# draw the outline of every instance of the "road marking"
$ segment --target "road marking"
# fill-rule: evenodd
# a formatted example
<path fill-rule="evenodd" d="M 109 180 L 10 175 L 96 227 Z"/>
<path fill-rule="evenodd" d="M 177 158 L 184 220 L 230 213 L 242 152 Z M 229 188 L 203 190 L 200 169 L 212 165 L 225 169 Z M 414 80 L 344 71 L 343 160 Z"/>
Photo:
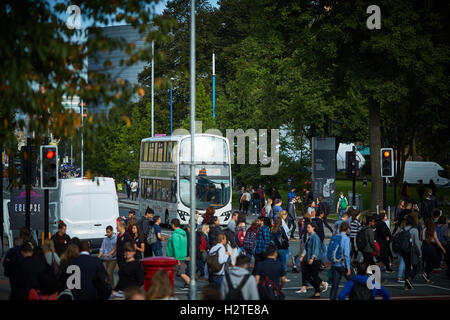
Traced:
<path fill-rule="evenodd" d="M 434 285 L 426 284 L 413 284 L 414 287 L 431 287 L 444 290 L 450 291 L 450 288 L 447 288 Z M 404 286 L 404 284 L 382 284 L 382 286 L 387 287 L 396 287 L 403 288 Z M 301 288 L 302 287 L 284 287 L 283 290 L 297 290 Z M 339 285 L 339 288 L 343 288 L 345 286 L 343 285 Z"/>
<path fill-rule="evenodd" d="M 431 287 L 445 290 L 450 291 L 450 288 L 447 288 L 434 285 L 432 285 L 428 284 L 426 285 Z"/>

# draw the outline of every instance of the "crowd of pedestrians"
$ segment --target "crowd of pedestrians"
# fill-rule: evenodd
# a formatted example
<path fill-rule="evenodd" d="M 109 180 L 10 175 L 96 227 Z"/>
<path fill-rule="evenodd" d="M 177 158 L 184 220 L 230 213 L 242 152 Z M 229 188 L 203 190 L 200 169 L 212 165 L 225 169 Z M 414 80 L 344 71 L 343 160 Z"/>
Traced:
<path fill-rule="evenodd" d="M 260 185 L 256 191 L 250 186 L 241 190 L 241 209 L 232 213 L 228 226 L 222 227 L 213 207 L 209 207 L 203 215 L 196 213 L 195 236 L 196 262 L 195 271 L 190 268 L 190 229 L 185 230 L 178 219 L 171 220 L 172 236 L 162 235 L 161 220 L 150 207 L 138 221 L 133 210 L 114 227 L 109 225 L 97 256 L 92 255 L 89 242 L 67 236 L 65 223 L 60 222 L 57 233 L 50 239 L 44 241 L 42 248 L 32 241 L 27 230 L 23 229 L 5 258 L 5 273 L 10 279 L 12 300 L 38 299 L 43 300 L 69 299 L 80 300 L 109 299 L 173 299 L 174 290 L 166 271 L 160 270 L 154 275 L 150 289 L 146 293 L 142 289 L 144 278 L 144 270 L 140 260 L 152 256 L 164 256 L 162 241 L 167 241 L 166 256 L 178 260 L 173 273 L 185 283 L 179 290 L 187 290 L 192 279 L 203 279 L 210 283 L 202 288 L 202 299 L 251 300 L 284 300 L 283 288 L 288 281 L 288 272 L 300 273 L 300 290 L 295 292 L 301 295 L 310 292 L 309 298 L 316 299 L 330 289 L 330 300 L 345 299 L 369 300 L 379 296 L 388 300 L 391 294 L 382 286 L 366 287 L 367 279 L 371 274 L 369 266 L 384 265 L 383 272 L 394 273 L 393 262 L 398 261 L 398 281 L 404 284 L 406 290 L 413 290 L 417 274 L 427 283 L 431 282 L 434 270 L 439 269 L 443 260 L 447 265 L 446 273 L 450 278 L 448 221 L 442 214 L 432 189 L 426 192 L 422 201 L 418 203 L 404 196 L 394 211 L 394 230 L 387 224 L 388 214 L 382 209 L 379 214 L 363 214 L 349 205 L 346 198 L 340 193 L 337 205 L 338 220 L 330 226 L 327 218 L 331 210 L 322 195 L 316 203 L 311 192 L 305 188 L 302 196 L 297 196 L 293 187 L 284 206 L 276 188 L 271 189 L 273 198 L 268 198 Z M 75 265 L 81 270 L 81 277 L 78 281 L 71 278 Z M 292 251 L 292 240 L 301 242 L 299 252 Z M 250 207 L 257 216 L 251 223 L 247 223 Z M 333 235 L 327 244 L 325 237 L 326 227 Z M 339 290 L 341 281 L 345 282 L 343 289 Z M 288 261 L 293 265 L 288 271 Z"/>

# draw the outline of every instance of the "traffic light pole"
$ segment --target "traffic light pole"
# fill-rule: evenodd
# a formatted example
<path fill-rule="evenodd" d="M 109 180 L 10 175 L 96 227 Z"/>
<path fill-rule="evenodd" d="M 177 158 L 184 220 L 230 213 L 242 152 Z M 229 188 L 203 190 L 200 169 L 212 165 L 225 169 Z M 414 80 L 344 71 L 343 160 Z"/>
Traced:
<path fill-rule="evenodd" d="M 48 189 L 44 189 L 44 236 L 42 242 L 48 236 L 49 232 L 49 191 Z M 45 139 L 45 143 L 43 144 L 47 145 L 49 144 L 49 140 L 48 135 Z"/>
<path fill-rule="evenodd" d="M 3 226 L 4 217 L 3 204 L 3 180 L 4 176 L 3 175 L 4 171 L 3 160 L 3 146 L 0 146 L 0 154 L 1 152 L 0 169 L 1 174 L 0 181 L 0 233 L 1 251 L 1 255 L 3 258 L 3 231 L 4 233 Z"/>
<path fill-rule="evenodd" d="M 352 206 L 355 206 L 356 190 L 356 168 L 352 173 L 352 196 Z M 356 149 L 354 145 L 352 148 L 352 158 L 354 162 L 356 158 Z"/>
<path fill-rule="evenodd" d="M 26 166 L 25 171 L 26 180 L 25 178 L 26 194 L 26 200 L 25 205 L 26 209 L 25 213 L 26 213 L 25 225 L 28 230 L 31 231 L 30 229 L 31 223 L 30 218 L 31 189 L 31 138 L 27 136 L 26 158 L 25 162 Z"/>

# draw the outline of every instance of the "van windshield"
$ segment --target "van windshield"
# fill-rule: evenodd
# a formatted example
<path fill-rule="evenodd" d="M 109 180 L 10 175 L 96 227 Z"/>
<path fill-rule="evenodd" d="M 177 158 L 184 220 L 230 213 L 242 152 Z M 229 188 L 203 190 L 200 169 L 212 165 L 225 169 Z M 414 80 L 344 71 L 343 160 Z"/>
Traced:
<path fill-rule="evenodd" d="M 450 177 L 447 171 L 445 170 L 438 170 L 438 175 L 443 178 L 450 179 Z"/>

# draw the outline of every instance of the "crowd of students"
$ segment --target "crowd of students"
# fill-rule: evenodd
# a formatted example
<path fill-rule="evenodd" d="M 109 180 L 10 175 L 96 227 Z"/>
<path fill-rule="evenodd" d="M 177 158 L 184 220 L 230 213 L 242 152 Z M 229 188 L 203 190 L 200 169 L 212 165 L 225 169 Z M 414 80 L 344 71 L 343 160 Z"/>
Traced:
<path fill-rule="evenodd" d="M 117 234 L 112 226 L 106 227 L 106 236 L 96 257 L 92 255 L 89 243 L 66 235 L 66 225 L 61 221 L 57 233 L 50 239 L 44 241 L 42 248 L 32 241 L 26 230 L 22 230 L 20 238 L 14 240 L 14 247 L 7 253 L 4 265 L 11 284 L 11 299 L 17 300 L 32 299 L 65 299 L 86 300 L 114 298 L 119 299 L 172 299 L 174 291 L 166 272 L 155 273 L 150 290 L 143 293 L 144 271 L 140 259 L 151 256 L 163 256 L 162 242 L 167 240 L 166 255 L 178 260 L 174 274 L 185 282 L 181 290 L 187 290 L 192 277 L 203 278 L 210 283 L 202 289 L 202 299 L 263 300 L 284 299 L 283 288 L 287 282 L 288 262 L 291 257 L 293 273 L 301 273 L 301 288 L 295 293 L 304 295 L 312 286 L 313 292 L 310 298 L 318 298 L 330 288 L 329 299 L 372 299 L 377 296 L 389 299 L 389 292 L 383 287 L 367 288 L 368 267 L 382 263 L 386 273 L 396 272 L 391 268 L 395 257 L 399 262 L 398 281 L 405 284 L 405 290 L 412 290 L 415 277 L 419 273 L 426 283 L 430 283 L 434 268 L 440 268 L 442 257 L 447 265 L 446 274 L 450 277 L 448 222 L 437 206 L 431 189 L 424 200 L 430 202 L 416 204 L 407 199 L 402 199 L 395 211 L 395 228 L 392 233 L 387 223 L 387 213 L 383 210 L 378 214 L 365 214 L 361 220 L 361 212 L 349 206 L 342 194 L 337 206 L 340 218 L 331 227 L 327 221 L 329 206 L 320 196 L 318 205 L 310 199 L 297 222 L 297 205 L 302 202 L 292 188 L 285 211 L 279 198 L 265 202 L 259 216 L 248 226 L 246 210 L 234 212 L 226 228 L 221 227 L 213 207 L 209 207 L 203 215 L 196 214 L 195 244 L 196 248 L 196 270 L 190 270 L 190 229 L 184 230 L 177 218 L 171 221 L 172 235 L 168 238 L 161 233 L 161 220 L 149 207 L 138 222 L 133 210 L 116 225 Z M 71 274 L 67 269 L 75 265 L 81 269 L 81 288 L 70 286 Z M 292 252 L 290 242 L 295 239 L 297 226 L 300 243 L 300 252 Z M 333 234 L 331 240 L 325 244 L 325 227 Z M 327 269 L 325 261 L 330 262 L 326 279 L 320 273 Z M 347 282 L 339 293 L 339 284 L 344 277 Z M 118 280 L 116 284 L 114 274 L 118 267 Z M 308 192 L 302 199 L 309 199 Z"/>

